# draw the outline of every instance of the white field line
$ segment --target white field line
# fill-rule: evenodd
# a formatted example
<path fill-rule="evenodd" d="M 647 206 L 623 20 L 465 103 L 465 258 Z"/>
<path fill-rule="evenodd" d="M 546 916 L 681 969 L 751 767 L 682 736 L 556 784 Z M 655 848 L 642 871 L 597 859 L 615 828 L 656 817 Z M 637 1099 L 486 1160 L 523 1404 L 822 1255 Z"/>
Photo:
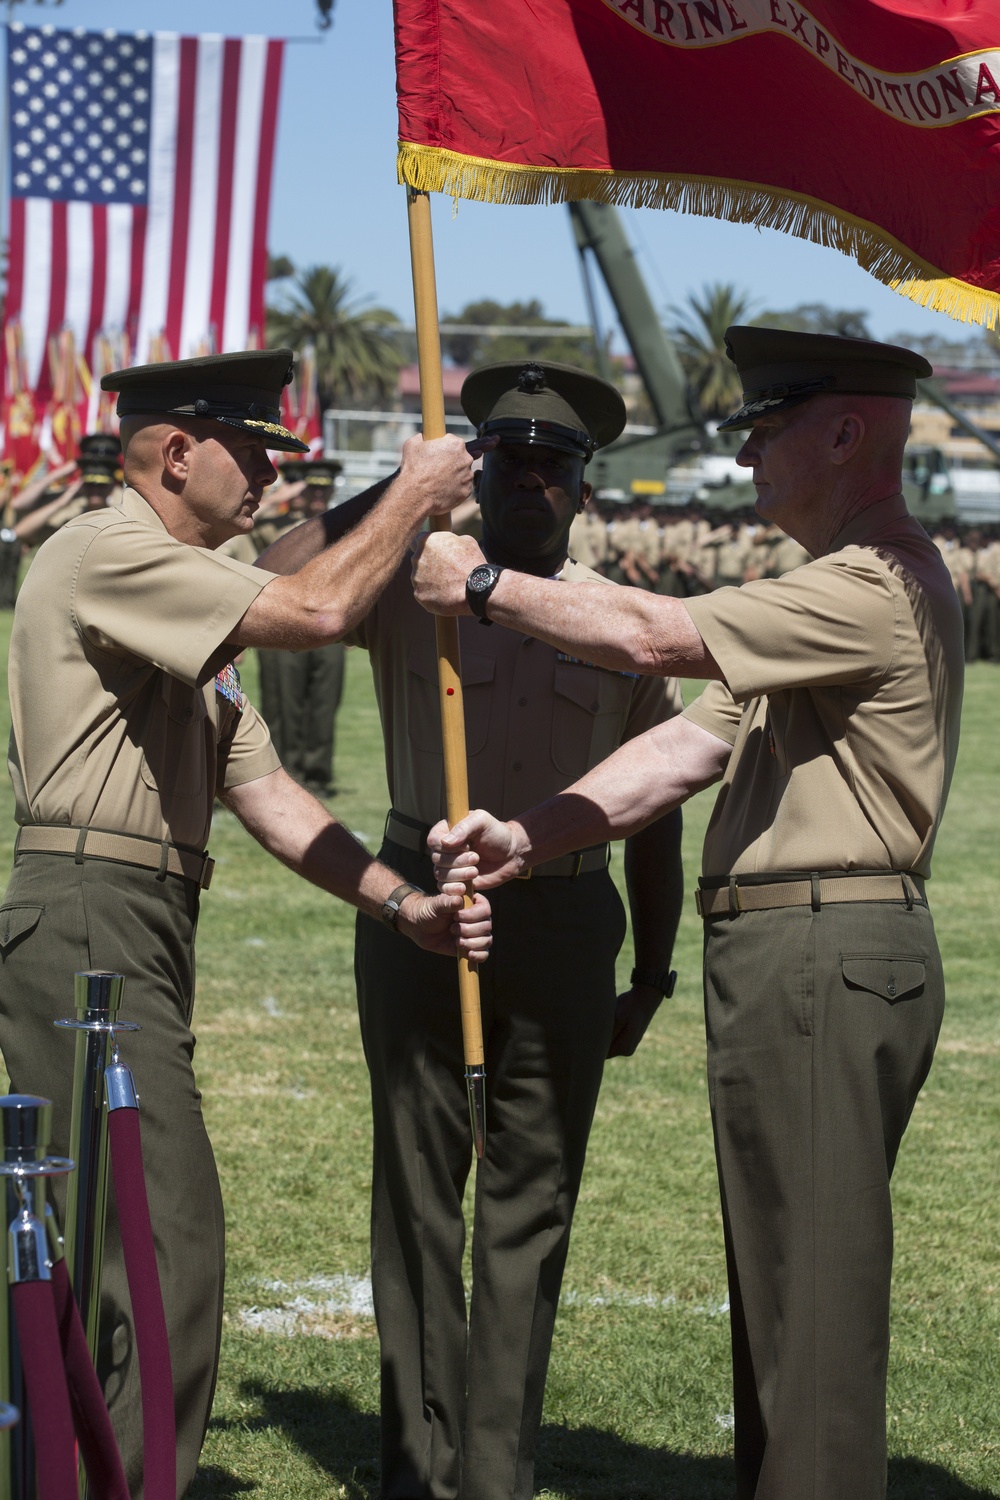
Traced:
<path fill-rule="evenodd" d="M 314 1333 L 330 1336 L 320 1325 L 327 1319 L 349 1315 L 359 1319 L 374 1319 L 371 1281 L 369 1276 L 342 1275 L 310 1277 L 293 1283 L 263 1279 L 255 1284 L 261 1289 L 275 1293 L 295 1293 L 277 1308 L 248 1307 L 240 1310 L 240 1321 L 250 1330 L 288 1337 Z M 305 1292 L 325 1292 L 330 1295 L 319 1298 L 306 1296 Z"/>
<path fill-rule="evenodd" d="M 249 1284 L 272 1294 L 283 1295 L 285 1299 L 277 1307 L 263 1308 L 254 1305 L 239 1310 L 240 1322 L 249 1330 L 289 1337 L 315 1333 L 327 1337 L 333 1336 L 322 1325 L 326 1320 L 347 1316 L 357 1319 L 374 1319 L 372 1286 L 370 1276 L 339 1275 L 319 1275 L 290 1282 L 274 1279 L 253 1280 Z M 609 1307 L 685 1308 L 674 1295 L 634 1294 L 613 1292 L 589 1296 L 570 1289 L 560 1299 L 564 1306 Z M 723 1300 L 688 1308 L 692 1312 L 710 1317 L 728 1314 L 730 1302 Z"/>

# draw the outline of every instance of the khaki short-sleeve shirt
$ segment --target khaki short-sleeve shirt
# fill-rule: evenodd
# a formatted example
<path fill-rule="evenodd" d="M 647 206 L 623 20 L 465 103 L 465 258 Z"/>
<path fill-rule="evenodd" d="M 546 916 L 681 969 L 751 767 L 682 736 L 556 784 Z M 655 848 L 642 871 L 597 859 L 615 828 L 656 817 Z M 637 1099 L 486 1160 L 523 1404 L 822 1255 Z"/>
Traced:
<path fill-rule="evenodd" d="M 236 705 L 216 690 L 215 675 L 233 656 L 224 642 L 273 574 L 171 538 L 153 509 L 133 490 L 126 490 L 120 508 L 82 514 L 42 546 L 19 594 L 11 639 L 9 677 L 12 723 L 9 756 L 18 823 L 87 826 L 167 841 L 198 850 L 205 847 L 215 793 L 270 773 L 279 763 L 265 726 L 244 697 Z"/>
<path fill-rule="evenodd" d="M 559 792 L 613 752 L 622 743 L 680 712 L 683 706 L 677 681 L 608 671 L 574 659 L 544 643 L 499 626 L 484 627 L 473 617 L 459 620 L 470 800 L 505 819 Z M 413 598 L 408 560 L 350 640 L 369 649 L 384 733 L 387 777 L 393 807 L 401 813 L 430 826 L 446 812 L 434 622 Z M 552 588 L 605 579 L 577 563 L 568 562 Z"/>
<path fill-rule="evenodd" d="M 810 561 L 810 553 L 791 537 L 783 536 L 774 541 L 770 549 L 770 556 L 768 562 L 768 571 L 770 576 L 779 578 Z"/>
<path fill-rule="evenodd" d="M 830 553 L 784 576 L 685 601 L 685 606 L 724 675 L 685 711 L 690 719 L 734 746 L 706 838 L 703 873 L 710 876 L 756 872 L 897 869 L 929 875 L 931 853 L 957 754 L 963 675 L 962 616 L 946 569 L 932 543 L 898 495 L 867 509 L 837 538 Z"/>
<path fill-rule="evenodd" d="M 576 516 L 571 527 L 569 539 L 569 554 L 574 561 L 586 567 L 595 568 L 606 560 L 608 553 L 608 540 L 607 525 L 601 516 L 585 512 Z"/>
<path fill-rule="evenodd" d="M 724 539 L 718 544 L 716 569 L 718 578 L 729 580 L 742 580 L 750 554 L 750 545 L 742 535 L 737 537 Z"/>

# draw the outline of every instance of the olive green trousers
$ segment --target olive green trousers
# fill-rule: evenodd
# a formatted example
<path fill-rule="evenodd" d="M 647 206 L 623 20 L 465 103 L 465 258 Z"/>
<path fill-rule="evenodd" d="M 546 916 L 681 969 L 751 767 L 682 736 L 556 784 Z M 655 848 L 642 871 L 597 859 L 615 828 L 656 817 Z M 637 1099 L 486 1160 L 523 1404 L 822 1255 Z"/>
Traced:
<path fill-rule="evenodd" d="M 932 921 L 926 905 L 871 902 L 749 912 L 706 922 L 705 981 L 709 1084 L 721 1190 L 729 1276 L 734 1376 L 735 1449 L 738 1500 L 882 1500 L 886 1486 L 886 1382 L 893 1233 L 889 1179 L 914 1102 L 929 1069 L 944 1007 L 943 977 Z"/>
<path fill-rule="evenodd" d="M 362 1037 L 371 1078 L 374 1125 L 372 1276 L 381 1350 L 382 1500 L 530 1500 L 534 1493 L 534 1457 L 556 1310 L 588 1139 L 612 1028 L 616 994 L 614 964 L 625 930 L 623 907 L 608 873 L 599 871 L 574 879 L 546 878 L 517 881 L 492 894 L 496 948 L 481 973 L 487 1088 L 487 1150 L 476 1171 L 470 1308 L 463 1283 L 463 1193 L 472 1158 L 455 961 L 427 954 L 367 916 L 358 917 L 356 959 Z M 430 861 L 387 841 L 379 856 L 416 884 L 432 886 Z"/>
<path fill-rule="evenodd" d="M 193 1069 L 194 942 L 199 894 L 193 882 L 111 862 L 47 854 L 19 855 L 0 910 L 0 1048 L 14 1091 L 38 1094 L 53 1101 L 53 1151 L 69 1155 L 75 1033 L 54 1028 L 55 1019 L 74 1016 L 74 973 L 96 968 L 126 974 L 121 1017 L 143 1028 L 121 1038 L 122 1057 L 133 1070 L 139 1095 L 144 1166 L 170 1345 L 176 1411 L 178 1497 L 185 1493 L 194 1476 L 212 1405 L 221 1328 L 224 1257 L 223 1208 L 212 1150 L 205 1129 Z M 111 1185 L 101 1304 L 101 1338 L 98 1368 L 134 1498 L 142 1494 L 142 1429 L 138 1364 L 113 1189 Z M 54 1199 L 61 1221 L 65 1205 L 64 1180 L 56 1179 Z"/>
<path fill-rule="evenodd" d="M 320 795 L 328 794 L 332 787 L 335 740 L 335 718 L 342 697 L 345 667 L 346 647 L 339 642 L 324 647 L 298 652 L 260 650 L 261 712 L 271 731 L 272 740 L 286 770 L 301 784 Z"/>

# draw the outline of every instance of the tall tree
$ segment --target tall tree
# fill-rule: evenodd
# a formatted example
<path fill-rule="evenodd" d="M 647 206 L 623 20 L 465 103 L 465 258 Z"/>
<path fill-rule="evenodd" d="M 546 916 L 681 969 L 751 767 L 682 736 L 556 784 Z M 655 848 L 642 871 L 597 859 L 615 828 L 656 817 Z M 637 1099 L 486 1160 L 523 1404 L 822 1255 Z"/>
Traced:
<path fill-rule="evenodd" d="M 730 325 L 751 321 L 752 300 L 748 294 L 728 283 L 713 283 L 703 287 L 701 295 L 689 294 L 687 306 L 668 308 L 668 333 L 674 341 L 684 370 L 706 418 L 719 421 L 738 407 L 741 399 L 741 380 L 726 351 L 725 332 Z"/>
<path fill-rule="evenodd" d="M 352 297 L 352 284 L 337 268 L 319 265 L 296 271 L 289 285 L 280 291 L 274 305 L 268 307 L 268 335 L 270 343 L 285 344 L 297 350 L 311 344 L 315 348 L 318 390 L 321 408 L 339 404 L 383 403 L 392 396 L 405 356 L 400 344 L 387 330 L 398 321 L 394 313 Z"/>

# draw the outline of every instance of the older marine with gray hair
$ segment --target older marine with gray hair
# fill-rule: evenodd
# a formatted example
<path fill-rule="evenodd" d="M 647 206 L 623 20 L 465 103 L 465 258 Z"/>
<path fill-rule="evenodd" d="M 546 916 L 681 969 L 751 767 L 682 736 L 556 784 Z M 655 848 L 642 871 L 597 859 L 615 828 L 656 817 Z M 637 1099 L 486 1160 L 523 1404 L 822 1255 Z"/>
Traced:
<path fill-rule="evenodd" d="M 571 847 L 633 831 L 721 777 L 722 784 L 707 833 L 698 908 L 705 925 L 705 989 L 710 1086 L 731 1297 L 738 1500 L 879 1500 L 886 1488 L 885 1400 L 892 1238 L 889 1182 L 900 1141 L 932 1057 L 945 1001 L 941 965 L 925 887 L 958 747 L 963 668 L 961 616 L 946 568 L 901 495 L 901 463 L 916 379 L 931 372 L 922 356 L 890 345 L 756 328 L 731 328 L 727 339 L 744 384 L 744 404 L 724 427 L 750 429 L 737 461 L 753 471 L 758 513 L 802 543 L 814 559 L 788 574 L 682 601 L 631 590 L 573 588 L 505 570 L 490 593 L 489 617 L 608 667 L 711 679 L 684 715 L 629 743 L 560 795 L 503 824 L 482 810 L 432 836 L 442 871 L 488 889 Z M 467 538 L 431 537 L 416 567 L 416 596 L 437 613 L 465 613 L 465 577 L 481 560 Z"/>

